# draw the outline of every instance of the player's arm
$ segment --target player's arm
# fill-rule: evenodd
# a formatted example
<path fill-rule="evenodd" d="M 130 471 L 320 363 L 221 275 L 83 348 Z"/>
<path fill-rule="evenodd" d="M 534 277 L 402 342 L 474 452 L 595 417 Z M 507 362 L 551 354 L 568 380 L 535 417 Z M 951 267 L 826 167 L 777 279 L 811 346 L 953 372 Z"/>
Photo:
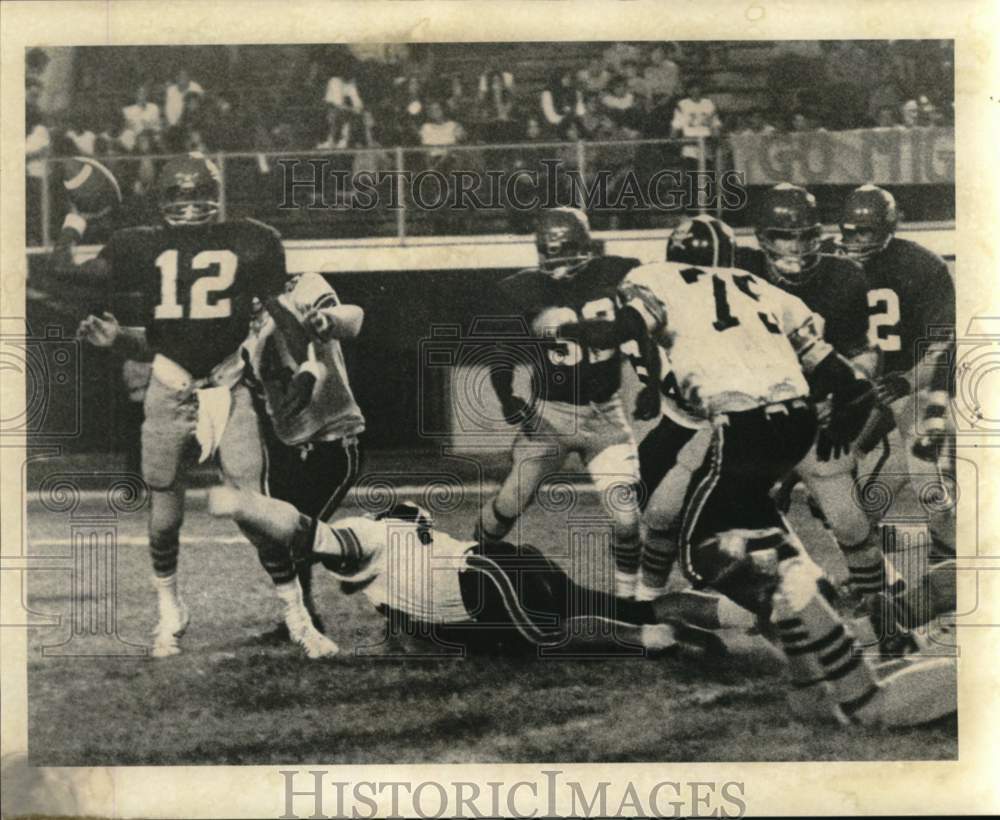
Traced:
<path fill-rule="evenodd" d="M 80 322 L 76 334 L 77 338 L 101 348 L 110 348 L 126 358 L 139 361 L 148 361 L 152 359 L 153 353 L 148 343 L 145 328 L 139 327 L 122 327 L 115 316 L 107 311 L 100 316 L 90 315 Z"/>
<path fill-rule="evenodd" d="M 109 286 L 111 277 L 112 258 L 110 249 L 107 245 L 96 257 L 79 263 L 74 260 L 74 253 L 86 231 L 87 224 L 86 219 L 72 211 L 66 218 L 50 255 L 46 278 L 54 284 L 64 284 L 79 287 Z"/>
<path fill-rule="evenodd" d="M 361 306 L 341 303 L 336 293 L 323 276 L 317 273 L 304 273 L 298 277 L 291 293 L 291 298 L 304 316 L 303 323 L 314 339 L 320 341 L 354 339 L 360 334 L 365 314 Z"/>

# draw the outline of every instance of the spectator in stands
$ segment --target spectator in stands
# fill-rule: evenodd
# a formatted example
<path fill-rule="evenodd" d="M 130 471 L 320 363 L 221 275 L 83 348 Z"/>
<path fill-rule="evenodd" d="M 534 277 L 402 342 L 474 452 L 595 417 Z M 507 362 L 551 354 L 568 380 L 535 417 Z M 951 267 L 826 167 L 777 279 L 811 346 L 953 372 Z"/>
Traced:
<path fill-rule="evenodd" d="M 540 94 L 540 105 L 543 118 L 553 129 L 557 129 L 566 117 L 582 117 L 585 112 L 582 94 L 575 86 L 572 74 L 567 71 L 558 70 L 550 73 L 545 89 Z"/>
<path fill-rule="evenodd" d="M 587 67 L 579 71 L 576 76 L 578 87 L 586 94 L 599 94 L 604 91 L 611 79 L 611 75 L 601 55 L 595 55 L 589 62 Z"/>
<path fill-rule="evenodd" d="M 876 116 L 876 127 L 884 128 L 897 127 L 901 125 L 899 116 L 895 107 L 891 105 L 884 105 L 878 109 Z"/>
<path fill-rule="evenodd" d="M 133 102 L 122 109 L 125 130 L 132 133 L 130 137 L 124 137 L 123 142 L 134 145 L 134 138 L 144 131 L 160 132 L 161 126 L 161 115 L 159 106 L 149 98 L 149 86 L 144 83 L 137 88 Z"/>
<path fill-rule="evenodd" d="M 650 49 L 648 57 L 649 63 L 644 70 L 645 90 L 653 106 L 657 105 L 662 101 L 669 101 L 676 94 L 679 78 L 679 70 L 677 65 L 670 57 L 668 53 L 668 46 L 657 44 Z"/>
<path fill-rule="evenodd" d="M 601 105 L 609 117 L 617 126 L 635 130 L 637 121 L 636 95 L 628 88 L 628 78 L 624 75 L 617 75 L 612 80 L 607 91 L 600 98 Z"/>
<path fill-rule="evenodd" d="M 397 119 L 399 130 L 396 136 L 396 141 L 404 145 L 411 145 L 419 142 L 420 128 L 426 117 L 424 97 L 421 79 L 418 75 L 413 74 L 403 79 L 404 92 L 401 106 L 402 116 Z"/>
<path fill-rule="evenodd" d="M 187 69 L 182 68 L 177 72 L 175 81 L 166 87 L 164 114 L 167 125 L 175 127 L 180 121 L 190 94 L 203 94 L 204 90 L 199 83 L 191 79 Z"/>
<path fill-rule="evenodd" d="M 520 139 L 522 128 L 516 121 L 515 102 L 513 91 L 513 77 L 509 72 L 494 71 L 480 75 L 475 113 L 475 118 L 481 131 L 480 142 L 510 142 Z"/>
<path fill-rule="evenodd" d="M 444 149 L 462 142 L 465 137 L 464 129 L 461 124 L 447 117 L 442 103 L 435 101 L 427 105 L 427 119 L 420 128 L 420 142 L 422 146 L 433 147 L 437 150 L 428 151 L 428 155 L 433 164 L 437 164 L 448 156 L 448 152 Z"/>
<path fill-rule="evenodd" d="M 355 112 L 359 112 L 365 107 L 358 89 L 357 78 L 358 62 L 351 54 L 347 53 L 342 60 L 338 61 L 341 67 L 340 72 L 328 78 L 324 99 L 325 103 L 339 109 L 348 108 Z"/>
<path fill-rule="evenodd" d="M 688 95 L 679 101 L 674 111 L 671 128 L 673 136 L 687 138 L 711 138 L 718 137 L 721 131 L 721 121 L 712 100 L 703 96 L 700 80 L 694 79 L 688 83 Z M 693 143 L 683 145 L 681 152 L 682 158 L 689 163 L 697 163 L 700 153 L 699 146 Z"/>
<path fill-rule="evenodd" d="M 748 134 L 766 134 L 776 132 L 776 127 L 766 121 L 763 115 L 760 111 L 752 111 L 746 118 L 739 133 Z"/>
<path fill-rule="evenodd" d="M 26 135 L 26 221 L 27 239 L 30 244 L 40 244 L 42 237 L 41 221 L 42 211 L 42 194 L 47 172 L 46 161 L 51 152 L 52 139 L 39 105 L 43 85 L 36 77 L 29 77 L 26 82 L 26 113 L 25 117 Z"/>
<path fill-rule="evenodd" d="M 638 63 L 641 58 L 641 53 L 639 48 L 635 45 L 628 43 L 619 42 L 613 44 L 604 51 L 603 56 L 603 62 L 612 73 L 621 74 L 623 71 L 625 63 L 629 62 Z"/>
<path fill-rule="evenodd" d="M 89 109 L 77 103 L 70 110 L 67 121 L 67 127 L 64 135 L 63 148 L 60 153 L 77 155 L 92 156 L 96 153 L 97 136 L 90 125 L 92 118 Z"/>

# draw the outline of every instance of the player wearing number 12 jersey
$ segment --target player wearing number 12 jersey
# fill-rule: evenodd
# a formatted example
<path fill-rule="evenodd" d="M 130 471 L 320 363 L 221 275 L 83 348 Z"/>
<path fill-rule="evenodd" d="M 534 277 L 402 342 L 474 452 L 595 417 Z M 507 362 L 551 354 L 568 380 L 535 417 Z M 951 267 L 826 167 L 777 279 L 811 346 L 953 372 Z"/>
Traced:
<path fill-rule="evenodd" d="M 616 565 L 615 593 L 620 597 L 633 596 L 640 556 L 638 451 L 621 398 L 622 355 L 617 344 L 598 348 L 557 334 L 558 328 L 581 319 L 615 318 L 618 286 L 638 260 L 598 254 L 585 213 L 576 209 L 559 208 L 540 213 L 536 239 L 541 266 L 509 276 L 500 283 L 503 300 L 511 313 L 524 318 L 534 340 L 530 343 L 540 355 L 532 358 L 530 403 L 513 393 L 514 364 L 492 364 L 490 376 L 507 420 L 521 427 L 512 447 L 513 468 L 496 495 L 483 506 L 478 537 L 501 541 L 533 499 L 544 477 L 557 473 L 570 453 L 580 454 L 614 524 L 612 548 Z"/>
<path fill-rule="evenodd" d="M 248 219 L 219 222 L 221 182 L 216 166 L 201 154 L 190 154 L 167 162 L 157 183 L 162 224 L 116 231 L 97 257 L 77 273 L 84 278 L 96 278 L 109 288 L 112 306 L 121 292 L 142 292 L 142 306 L 123 329 L 111 313 L 83 320 L 79 334 L 93 343 L 112 345 L 125 355 L 152 355 L 152 371 L 144 402 L 145 419 L 142 428 L 142 472 L 151 492 L 149 535 L 155 585 L 158 593 L 159 618 L 154 637 L 153 656 L 166 657 L 180 652 L 178 640 L 188 624 L 188 612 L 176 588 L 180 532 L 184 507 L 184 474 L 190 465 L 217 457 L 225 480 L 236 487 L 263 491 L 266 465 L 259 421 L 243 378 L 241 346 L 247 334 L 256 297 L 263 302 L 282 290 L 286 276 L 285 255 L 278 233 L 264 224 Z M 297 583 L 283 595 L 288 608 L 305 619 L 301 632 L 311 628 Z M 244 531 L 259 550 L 267 550 L 267 539 L 257 532 Z M 68 219 L 64 234 L 83 227 Z"/>

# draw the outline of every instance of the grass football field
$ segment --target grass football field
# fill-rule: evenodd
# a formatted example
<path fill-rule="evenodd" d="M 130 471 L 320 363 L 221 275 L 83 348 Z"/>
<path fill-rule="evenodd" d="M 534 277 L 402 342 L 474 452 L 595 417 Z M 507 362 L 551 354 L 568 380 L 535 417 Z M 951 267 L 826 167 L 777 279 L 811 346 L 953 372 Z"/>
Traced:
<path fill-rule="evenodd" d="M 753 650 L 711 665 L 675 658 L 556 659 L 401 655 L 399 641 L 384 642 L 385 623 L 361 594 L 346 597 L 320 567 L 316 571 L 316 595 L 328 629 L 343 651 L 335 658 L 310 662 L 293 645 L 261 646 L 253 637 L 275 625 L 281 610 L 253 550 L 231 523 L 207 516 L 203 495 L 191 499 L 182 538 L 180 579 L 192 618 L 180 656 L 160 661 L 141 656 L 52 656 L 41 651 L 71 637 L 72 575 L 66 568 L 28 573 L 28 605 L 34 612 L 60 616 L 61 625 L 29 629 L 29 742 L 31 763 L 46 766 L 343 763 L 587 762 L 610 761 L 771 761 L 956 759 L 958 722 L 953 718 L 925 727 L 894 731 L 804 725 L 788 715 L 782 672 Z M 147 647 L 155 617 L 143 510 L 118 520 L 116 625 L 122 641 Z M 29 549 L 31 556 L 70 556 L 72 527 L 68 518 L 29 500 Z M 798 497 L 789 517 L 817 559 L 837 577 L 844 573 L 838 554 Z M 526 539 L 543 550 L 565 541 L 565 524 L 536 505 L 523 520 Z M 450 513 L 437 515 L 438 526 L 459 537 L 470 533 L 476 509 L 471 499 Z M 75 515 L 100 512 L 104 501 L 87 497 Z"/>

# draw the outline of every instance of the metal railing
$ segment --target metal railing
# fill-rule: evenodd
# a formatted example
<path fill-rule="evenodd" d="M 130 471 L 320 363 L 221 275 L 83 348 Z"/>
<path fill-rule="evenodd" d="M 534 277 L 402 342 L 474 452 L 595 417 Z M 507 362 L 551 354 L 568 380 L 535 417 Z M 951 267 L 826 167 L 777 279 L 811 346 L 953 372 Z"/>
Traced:
<path fill-rule="evenodd" d="M 291 238 L 394 236 L 402 245 L 408 237 L 442 232 L 496 233 L 499 223 L 515 234 L 531 230 L 518 218 L 530 209 L 522 206 L 535 186 L 538 203 L 585 206 L 594 184 L 606 186 L 606 197 L 617 196 L 627 176 L 643 185 L 658 171 L 669 170 L 719 174 L 725 160 L 721 143 L 711 148 L 704 139 L 642 140 L 627 141 L 565 142 L 531 142 L 495 145 L 461 144 L 452 146 L 388 147 L 269 152 L 232 152 L 208 154 L 218 165 L 223 182 L 220 206 L 223 216 L 252 216 L 280 227 Z M 155 176 L 171 155 L 109 155 L 96 157 L 118 178 L 126 200 L 125 219 L 154 215 Z M 67 158 L 48 158 L 34 193 L 41 201 L 29 204 L 28 213 L 37 212 L 40 225 L 28 225 L 29 245 L 49 247 L 69 204 L 62 182 Z M 424 189 L 431 180 L 437 186 L 443 176 L 449 188 L 434 201 L 442 206 L 427 209 Z M 684 146 L 696 147 L 697 159 L 681 157 Z M 453 187 L 456 183 L 465 185 L 464 194 Z M 416 180 L 422 190 L 412 190 Z"/>

